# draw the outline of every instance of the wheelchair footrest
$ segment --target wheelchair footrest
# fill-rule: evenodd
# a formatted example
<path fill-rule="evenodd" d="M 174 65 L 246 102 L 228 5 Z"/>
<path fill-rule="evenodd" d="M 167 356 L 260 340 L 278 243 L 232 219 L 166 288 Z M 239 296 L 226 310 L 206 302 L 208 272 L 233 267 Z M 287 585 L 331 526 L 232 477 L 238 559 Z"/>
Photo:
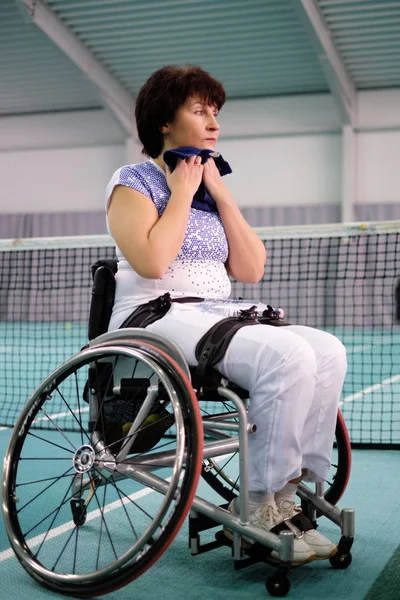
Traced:
<path fill-rule="evenodd" d="M 189 545 L 192 555 L 195 555 L 203 553 L 222 546 L 223 545 L 222 541 L 216 540 L 208 543 L 202 544 L 200 538 L 200 533 L 216 527 L 220 527 L 220 523 L 202 514 L 191 512 L 189 516 Z M 220 508 L 227 509 L 228 507 L 228 503 L 226 504 L 220 505 Z"/>
<path fill-rule="evenodd" d="M 268 554 L 272 551 L 261 544 L 255 543 L 250 546 L 243 546 L 241 550 L 241 555 L 245 554 L 247 557 L 238 559 L 234 558 L 233 564 L 235 571 L 245 568 L 260 562 L 268 563 Z M 215 534 L 215 538 L 220 542 L 221 546 L 228 546 L 233 549 L 233 542 L 228 538 L 226 536 L 223 531 L 219 531 Z"/>
<path fill-rule="evenodd" d="M 206 516 L 192 511 L 189 516 L 189 547 L 193 556 L 224 546 L 230 547 L 233 555 L 233 542 L 224 534 L 223 530 L 216 532 L 214 540 L 207 543 L 201 543 L 200 533 L 216 527 L 220 527 L 221 524 Z M 234 569 L 238 570 L 257 563 L 262 562 L 276 566 L 275 562 L 269 562 L 269 555 L 272 550 L 256 542 L 250 546 L 242 545 L 240 559 L 234 557 Z M 230 504 L 227 503 L 219 506 L 222 508 L 227 509 Z M 247 556 L 242 558 L 243 554 Z"/>
<path fill-rule="evenodd" d="M 242 546 L 242 553 L 246 555 L 246 558 L 234 559 L 234 565 L 235 571 L 260 562 L 268 563 L 268 555 L 270 554 L 271 550 L 256 542 L 250 546 Z M 219 542 L 221 546 L 224 545 L 228 546 L 233 549 L 233 542 L 225 536 L 224 532 L 222 530 L 216 533 L 215 537 Z"/>

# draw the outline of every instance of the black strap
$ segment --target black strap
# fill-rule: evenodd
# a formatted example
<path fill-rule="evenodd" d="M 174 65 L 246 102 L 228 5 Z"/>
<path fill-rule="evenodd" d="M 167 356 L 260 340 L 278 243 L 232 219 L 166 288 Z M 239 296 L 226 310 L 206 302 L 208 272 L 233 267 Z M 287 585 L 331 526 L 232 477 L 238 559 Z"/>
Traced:
<path fill-rule="evenodd" d="M 264 324 L 262 325 L 285 326 L 290 325 L 281 319 L 279 310 L 275 309 L 268 305 L 261 317 L 258 314 L 256 304 L 247 309 L 240 310 L 240 315 L 236 317 L 228 317 L 218 322 L 206 332 L 197 344 L 195 354 L 198 361 L 194 386 L 197 390 L 198 397 L 202 395 L 201 385 L 206 371 L 209 367 L 214 367 L 223 357 L 231 340 L 238 330 L 245 326 Z"/>
<path fill-rule="evenodd" d="M 240 310 L 239 316 L 225 318 L 220 320 L 203 335 L 196 346 L 195 355 L 198 361 L 194 383 L 198 396 L 202 394 L 201 387 L 206 370 L 216 365 L 223 357 L 232 338 L 238 330 L 245 326 L 264 324 L 277 326 L 289 324 L 282 321 L 277 310 L 268 305 L 262 316 L 258 314 L 256 304 L 249 308 Z M 204 298 L 193 297 L 172 298 L 168 292 L 161 296 L 138 307 L 122 324 L 120 329 L 134 327 L 144 328 L 162 318 L 169 310 L 173 302 L 184 303 L 202 302 Z"/>
<path fill-rule="evenodd" d="M 162 318 L 169 310 L 173 302 L 180 303 L 190 303 L 203 302 L 204 299 L 199 297 L 185 297 L 170 299 L 172 298 L 168 292 L 163 295 L 138 307 L 121 325 L 120 329 L 124 328 L 135 327 L 143 328 Z"/>
<path fill-rule="evenodd" d="M 305 516 L 303 512 L 300 512 L 294 516 L 290 519 L 291 522 L 299 528 L 302 532 L 306 532 L 311 530 L 316 529 L 316 525 L 315 525 Z"/>
<path fill-rule="evenodd" d="M 316 528 L 302 512 L 296 515 L 290 519 L 286 519 L 277 525 L 273 527 L 270 531 L 275 534 L 279 535 L 280 531 L 284 531 L 288 530 L 294 532 L 290 525 L 291 524 L 296 526 L 300 530 L 300 534 L 295 535 L 296 539 L 302 537 L 302 534 L 308 531 L 312 530 Z"/>
<path fill-rule="evenodd" d="M 132 327 L 137 327 L 144 328 L 148 325 L 162 318 L 168 311 L 171 305 L 170 293 L 166 293 L 158 298 L 140 306 L 124 321 L 120 327 L 120 329 Z"/>
<path fill-rule="evenodd" d="M 256 319 L 255 305 L 252 307 L 246 310 L 242 310 L 240 316 L 236 317 L 228 317 L 221 320 L 214 325 L 205 333 L 196 346 L 195 355 L 198 361 L 194 386 L 197 390 L 198 395 L 202 395 L 201 385 L 206 369 L 215 366 L 223 357 L 232 338 L 238 330 L 245 326 L 260 324 Z"/>

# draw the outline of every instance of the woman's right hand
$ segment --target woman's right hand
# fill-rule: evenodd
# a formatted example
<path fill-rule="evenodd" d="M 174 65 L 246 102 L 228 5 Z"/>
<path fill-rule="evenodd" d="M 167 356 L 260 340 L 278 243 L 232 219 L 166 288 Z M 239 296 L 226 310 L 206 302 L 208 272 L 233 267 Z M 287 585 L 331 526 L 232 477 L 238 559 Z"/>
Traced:
<path fill-rule="evenodd" d="M 166 164 L 166 174 L 167 184 L 172 193 L 177 192 L 185 194 L 191 202 L 195 194 L 201 183 L 203 175 L 203 167 L 200 156 L 192 156 L 185 159 L 178 158 L 177 165 L 172 173 Z"/>

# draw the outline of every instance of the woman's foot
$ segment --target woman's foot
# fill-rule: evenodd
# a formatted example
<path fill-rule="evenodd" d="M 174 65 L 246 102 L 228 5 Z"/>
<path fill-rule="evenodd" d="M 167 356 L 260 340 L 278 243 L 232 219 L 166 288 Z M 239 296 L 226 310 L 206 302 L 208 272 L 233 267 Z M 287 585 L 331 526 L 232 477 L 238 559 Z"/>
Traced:
<path fill-rule="evenodd" d="M 284 519 L 273 505 L 265 504 L 249 515 L 249 520 L 250 524 L 268 531 L 275 534 L 278 539 L 279 531 L 283 529 L 291 530 L 296 534 L 293 526 L 284 523 Z M 315 553 L 309 546 L 303 538 L 299 539 L 295 537 L 293 547 L 293 559 L 292 566 L 299 566 L 315 559 L 316 557 Z M 239 517 L 239 513 L 236 506 L 236 498 L 229 505 L 228 510 L 235 516 Z M 269 555 L 269 559 L 275 562 L 279 562 L 279 553 L 273 549 Z M 255 543 L 254 539 L 244 536 L 241 537 L 248 547 Z M 225 526 L 223 530 L 228 539 L 233 540 L 233 532 Z"/>
<path fill-rule="evenodd" d="M 314 553 L 316 560 L 322 560 L 327 559 L 333 556 L 337 553 L 337 546 L 317 531 L 307 517 L 303 514 L 300 506 L 296 505 L 294 501 L 284 500 L 277 503 L 277 508 L 279 513 L 285 521 L 292 524 L 300 535 L 303 533 L 302 539 L 305 541 Z"/>

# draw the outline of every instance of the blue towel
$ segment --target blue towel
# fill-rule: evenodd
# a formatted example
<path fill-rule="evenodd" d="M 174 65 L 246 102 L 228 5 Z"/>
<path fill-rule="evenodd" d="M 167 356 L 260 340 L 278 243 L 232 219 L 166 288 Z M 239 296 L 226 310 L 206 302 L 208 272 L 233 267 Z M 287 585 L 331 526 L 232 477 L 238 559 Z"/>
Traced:
<path fill-rule="evenodd" d="M 163 157 L 165 162 L 172 172 L 176 166 L 178 158 L 184 159 L 191 156 L 201 156 L 203 165 L 211 156 L 213 158 L 221 176 L 231 173 L 232 169 L 219 153 L 215 151 L 207 149 L 201 149 L 194 147 L 181 147 L 165 151 Z M 215 202 L 208 193 L 203 182 L 202 181 L 193 198 L 191 207 L 208 212 L 218 212 L 217 206 Z"/>

